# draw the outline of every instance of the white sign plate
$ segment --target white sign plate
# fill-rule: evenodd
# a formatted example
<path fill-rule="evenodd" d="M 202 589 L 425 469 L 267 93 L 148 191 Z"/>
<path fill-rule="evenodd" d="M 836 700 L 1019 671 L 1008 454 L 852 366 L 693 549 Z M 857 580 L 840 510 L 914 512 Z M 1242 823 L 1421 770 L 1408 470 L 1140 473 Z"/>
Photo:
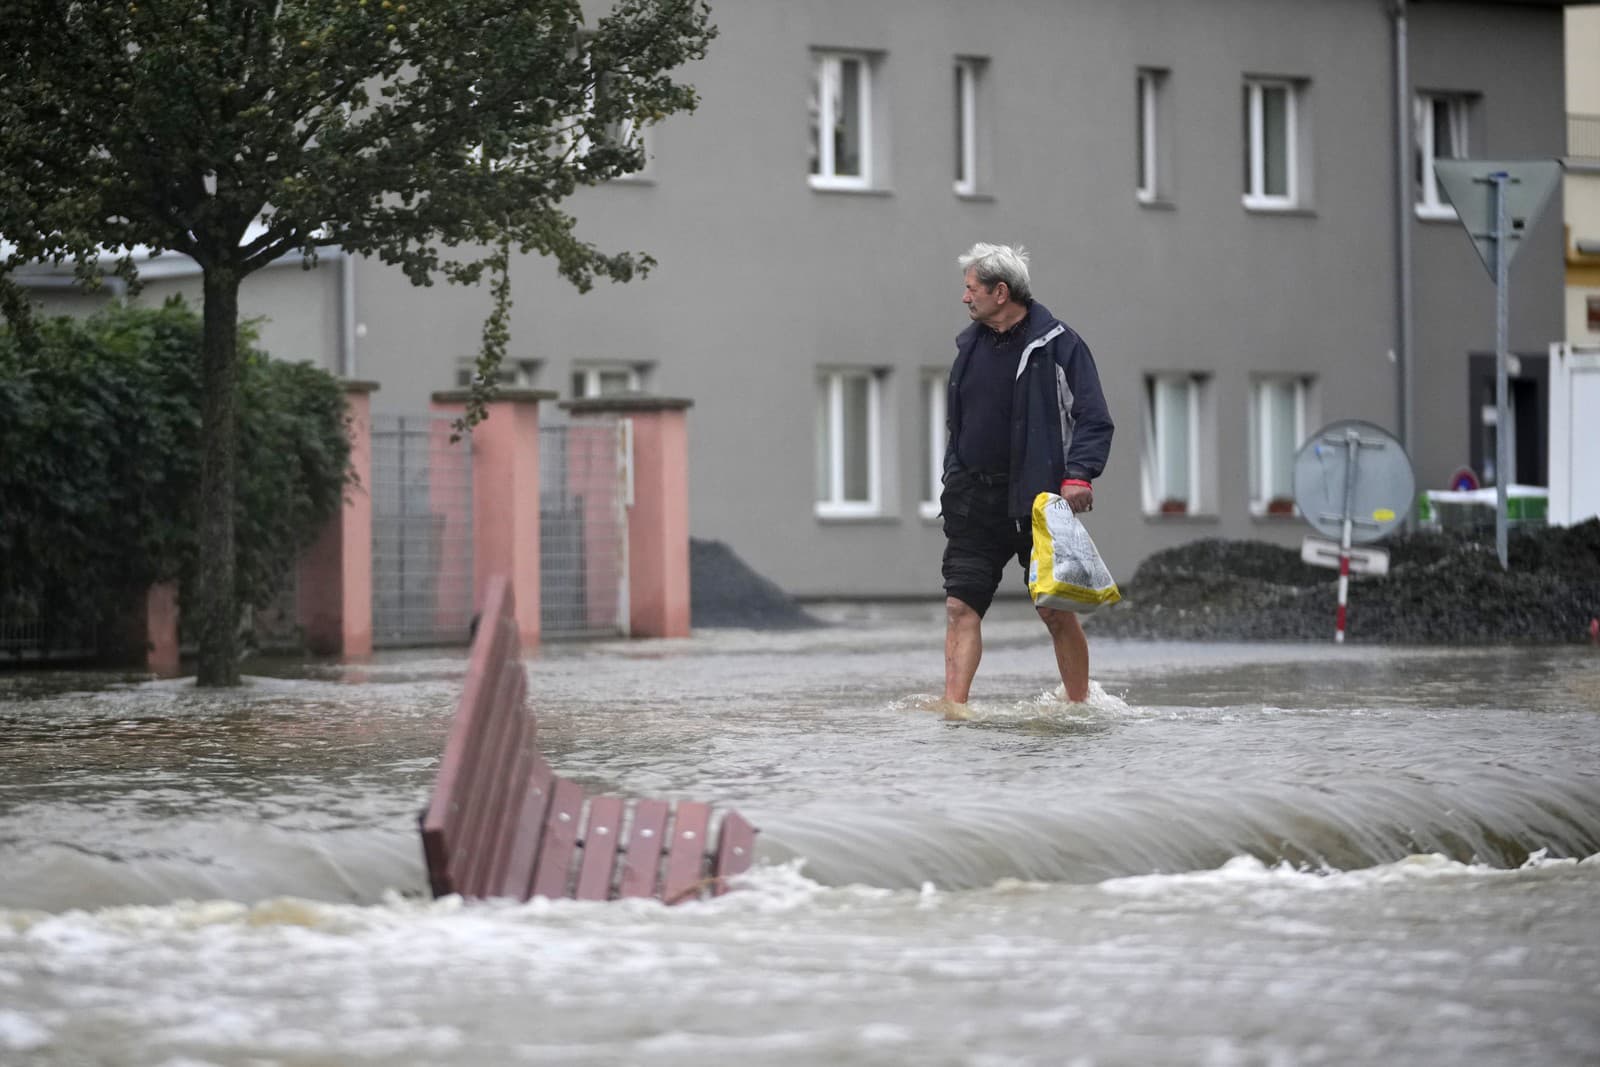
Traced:
<path fill-rule="evenodd" d="M 1351 572 L 1355 574 L 1382 576 L 1388 574 L 1389 554 L 1386 549 L 1353 546 L 1349 551 Z M 1340 545 L 1335 542 L 1308 536 L 1303 539 L 1301 559 L 1307 564 L 1338 569 L 1340 565 Z"/>

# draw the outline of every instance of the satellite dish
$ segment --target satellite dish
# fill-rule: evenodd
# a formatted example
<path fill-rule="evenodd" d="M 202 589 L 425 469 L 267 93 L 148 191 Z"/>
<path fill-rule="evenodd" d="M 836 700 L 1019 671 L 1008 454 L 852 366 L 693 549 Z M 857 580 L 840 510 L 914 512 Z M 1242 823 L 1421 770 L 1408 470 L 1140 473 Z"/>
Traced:
<path fill-rule="evenodd" d="M 1351 521 L 1350 543 L 1364 543 L 1379 540 L 1404 523 L 1413 503 L 1416 482 L 1409 458 L 1397 440 L 1379 426 L 1360 420 L 1342 420 L 1331 423 L 1311 435 L 1296 455 L 1294 470 L 1294 497 L 1301 514 L 1311 526 L 1326 537 L 1342 540 L 1346 512 Z"/>

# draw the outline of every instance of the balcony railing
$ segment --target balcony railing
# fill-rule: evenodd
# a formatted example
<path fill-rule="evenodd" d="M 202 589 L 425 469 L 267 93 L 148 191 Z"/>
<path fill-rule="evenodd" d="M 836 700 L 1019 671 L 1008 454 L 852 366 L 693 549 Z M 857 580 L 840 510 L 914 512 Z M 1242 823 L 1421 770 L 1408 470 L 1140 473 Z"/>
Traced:
<path fill-rule="evenodd" d="M 1567 157 L 1574 159 L 1596 162 L 1600 162 L 1600 115 L 1580 114 L 1568 113 L 1567 118 Z"/>

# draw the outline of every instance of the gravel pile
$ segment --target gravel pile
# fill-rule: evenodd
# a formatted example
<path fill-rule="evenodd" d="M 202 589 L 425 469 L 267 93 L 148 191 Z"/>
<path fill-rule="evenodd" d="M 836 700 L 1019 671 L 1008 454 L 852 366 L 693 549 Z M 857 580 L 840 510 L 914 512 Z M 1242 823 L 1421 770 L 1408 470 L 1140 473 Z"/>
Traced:
<path fill-rule="evenodd" d="M 710 628 L 791 629 L 823 625 L 773 582 L 756 573 L 723 542 L 690 538 L 691 589 L 691 626 Z"/>
<path fill-rule="evenodd" d="M 1380 544 L 1391 553 L 1387 577 L 1353 577 L 1348 597 L 1347 641 L 1406 644 L 1568 643 L 1590 640 L 1590 622 L 1600 616 L 1600 519 L 1578 525 L 1512 532 L 1508 542 L 1509 572 L 1500 568 L 1490 530 L 1486 541 L 1432 531 L 1397 535 Z M 1321 640 L 1333 634 L 1337 597 L 1337 572 L 1302 563 L 1298 550 L 1259 542 L 1210 539 L 1159 552 L 1147 559 L 1121 588 L 1124 601 L 1086 617 L 1085 627 L 1092 635 L 1179 640 Z"/>

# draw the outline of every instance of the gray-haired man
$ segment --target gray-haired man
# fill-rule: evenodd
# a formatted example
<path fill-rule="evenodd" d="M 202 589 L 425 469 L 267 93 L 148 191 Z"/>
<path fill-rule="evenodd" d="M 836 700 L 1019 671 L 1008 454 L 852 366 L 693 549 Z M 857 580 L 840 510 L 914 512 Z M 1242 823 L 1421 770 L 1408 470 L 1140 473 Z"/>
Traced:
<path fill-rule="evenodd" d="M 1114 430 L 1091 352 L 1081 338 L 1032 298 L 1026 252 L 1020 248 L 979 243 L 958 259 L 966 280 L 963 299 L 973 323 L 957 337 L 957 355 L 949 376 L 942 512 L 947 543 L 942 564 L 947 612 L 944 700 L 965 705 L 982 653 L 981 623 L 1010 559 L 1017 558 L 1026 573 L 1031 547 L 1031 506 L 1038 492 L 1058 492 L 1077 512 L 1093 509 L 1092 481 L 1103 471 Z M 1089 694 L 1088 643 L 1075 613 L 1039 607 L 1038 612 L 1050 633 L 1067 700 L 1084 701 Z"/>

